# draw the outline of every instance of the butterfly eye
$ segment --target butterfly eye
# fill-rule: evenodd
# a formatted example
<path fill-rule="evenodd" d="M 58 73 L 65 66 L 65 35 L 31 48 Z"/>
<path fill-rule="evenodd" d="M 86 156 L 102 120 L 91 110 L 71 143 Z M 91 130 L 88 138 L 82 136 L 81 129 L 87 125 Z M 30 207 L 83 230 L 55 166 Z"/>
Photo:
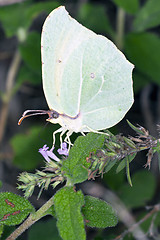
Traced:
<path fill-rule="evenodd" d="M 52 112 L 50 117 L 56 119 L 59 117 L 59 113 L 55 111 Z"/>

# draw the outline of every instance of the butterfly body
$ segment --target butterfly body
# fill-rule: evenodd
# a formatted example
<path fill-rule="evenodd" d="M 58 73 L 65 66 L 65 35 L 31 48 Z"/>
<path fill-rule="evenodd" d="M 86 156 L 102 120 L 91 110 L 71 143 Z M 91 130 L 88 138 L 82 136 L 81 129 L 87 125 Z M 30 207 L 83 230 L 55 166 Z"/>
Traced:
<path fill-rule="evenodd" d="M 50 110 L 46 111 L 37 111 L 34 115 L 47 113 L 49 116 L 48 121 L 54 124 L 59 123 L 62 127 L 53 133 L 53 144 L 55 140 L 56 133 L 60 132 L 61 144 L 63 134 L 66 133 L 66 141 L 71 145 L 69 137 L 73 132 L 84 134 L 86 132 L 97 132 L 113 126 L 119 122 L 125 115 L 132 105 L 134 100 L 133 97 L 132 72 L 134 67 L 117 48 L 110 40 L 103 36 L 97 34 L 83 26 L 74 19 L 70 17 L 64 6 L 61 6 L 50 13 L 43 26 L 41 41 L 42 69 L 42 76 L 43 88 L 46 100 Z M 20 122 L 24 119 L 22 118 Z"/>

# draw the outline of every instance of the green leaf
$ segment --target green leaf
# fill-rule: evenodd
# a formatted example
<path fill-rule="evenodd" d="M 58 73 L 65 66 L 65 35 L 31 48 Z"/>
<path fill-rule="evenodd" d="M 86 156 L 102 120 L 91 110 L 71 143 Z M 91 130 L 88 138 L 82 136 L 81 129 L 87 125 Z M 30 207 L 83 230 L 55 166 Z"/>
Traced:
<path fill-rule="evenodd" d="M 35 3 L 31 5 L 30 6 L 27 10 L 26 8 L 26 16 L 27 18 L 30 22 L 29 24 L 28 22 L 28 27 L 31 24 L 31 20 L 29 19 L 34 19 L 36 17 L 42 12 L 48 14 L 53 10 L 58 7 L 59 7 L 59 2 L 54 0 L 55 1 L 51 1 L 41 2 L 35 4 Z"/>
<path fill-rule="evenodd" d="M 0 239 L 2 235 L 3 234 L 4 226 L 5 225 L 0 225 Z"/>
<path fill-rule="evenodd" d="M 10 226 L 11 225 L 16 225 L 21 223 L 28 215 L 30 213 L 34 211 L 34 209 L 33 207 L 28 200 L 22 197 L 17 195 L 10 192 L 2 192 L 4 193 L 0 193 L 0 223 L 6 225 Z"/>
<path fill-rule="evenodd" d="M 96 32 L 97 33 L 107 33 L 114 38 L 114 32 L 107 16 L 105 6 L 101 4 L 97 4 L 91 3 L 93 4 L 88 3 L 83 3 L 79 9 L 79 12 L 77 17 L 80 22 L 88 28 Z"/>
<path fill-rule="evenodd" d="M 138 134 L 140 135 L 144 135 L 144 133 L 141 129 L 140 131 L 140 128 L 136 127 L 132 124 L 128 121 L 130 120 L 127 120 L 128 125 Z"/>
<path fill-rule="evenodd" d="M 116 170 L 116 173 L 118 173 L 123 169 L 126 167 L 126 162 L 127 160 L 129 164 L 135 157 L 136 155 L 136 153 L 132 153 L 134 154 L 129 154 L 131 155 L 127 156 L 122 160 L 121 161 L 118 166 Z"/>
<path fill-rule="evenodd" d="M 83 208 L 82 209 L 82 213 L 84 214 L 85 222 L 87 226 L 101 228 L 112 227 L 116 225 L 118 221 L 116 214 L 114 210 L 111 205 L 97 198 L 90 196 L 85 196 L 85 204 Z"/>
<path fill-rule="evenodd" d="M 40 75 L 41 73 L 41 62 L 40 45 L 40 40 L 41 42 L 40 34 L 35 32 L 30 32 L 32 33 L 29 33 L 25 42 L 21 43 L 19 48 L 20 50 L 21 56 L 23 60 L 29 68 L 33 71 L 34 71 Z"/>
<path fill-rule="evenodd" d="M 158 160 L 159 172 L 160 170 L 160 151 L 158 154 Z"/>
<path fill-rule="evenodd" d="M 103 179 L 104 183 L 111 189 L 114 191 L 117 191 L 124 182 L 125 180 L 125 175 L 124 171 L 122 171 L 117 174 L 116 173 L 116 166 L 115 166 L 106 174 L 104 174 Z"/>
<path fill-rule="evenodd" d="M 104 171 L 105 173 L 109 172 L 112 168 L 117 162 L 117 159 L 113 160 L 109 160 L 107 164 L 104 169 Z"/>
<path fill-rule="evenodd" d="M 56 217 L 56 215 L 54 205 L 52 205 L 45 213 L 44 211 L 44 216 L 49 215 L 54 216 L 52 217 Z"/>
<path fill-rule="evenodd" d="M 0 226 L 3 226 L 3 233 L 0 239 L 2 240 L 6 240 L 9 235 L 15 230 L 16 226 L 12 226 L 2 225 Z"/>
<path fill-rule="evenodd" d="M 126 171 L 127 179 L 130 185 L 131 187 L 132 185 L 132 183 L 130 173 L 129 165 L 130 161 L 129 156 L 128 156 L 125 158 L 126 162 Z"/>
<path fill-rule="evenodd" d="M 157 146 L 153 149 L 157 152 L 158 158 L 158 162 L 159 170 L 160 172 L 160 141 L 157 141 Z"/>
<path fill-rule="evenodd" d="M 88 168 L 90 165 L 91 164 L 87 162 L 86 158 L 89 156 L 90 152 L 95 152 L 102 147 L 104 143 L 105 135 L 98 134 L 92 133 L 90 133 L 86 135 L 88 136 L 82 137 L 83 136 L 78 137 L 70 151 L 69 156 L 64 162 L 63 160 L 62 171 L 64 171 L 64 175 L 69 178 L 72 183 L 72 184 L 79 183 L 85 181 L 88 177 L 88 172 L 86 168 Z"/>
<path fill-rule="evenodd" d="M 0 8 L 0 19 L 1 21 L 7 36 L 8 37 L 12 37 L 12 36 L 17 34 L 18 29 L 22 28 L 23 29 L 28 30 L 28 29 L 32 22 L 42 11 L 48 13 L 55 8 L 59 6 L 59 5 L 56 1 L 52 2 L 39 3 L 31 5 L 31 0 L 30 2 L 29 0 L 24 2 Z"/>
<path fill-rule="evenodd" d="M 150 28 L 158 26 L 160 23 L 160 1 L 158 0 L 147 0 L 146 3 L 138 13 L 135 19 L 133 24 L 134 28 L 134 30 L 139 31 L 144 31 Z"/>
<path fill-rule="evenodd" d="M 134 93 L 136 94 L 140 92 L 140 90 L 141 90 L 150 82 L 150 78 L 146 77 L 147 76 L 141 73 L 137 70 L 135 69 L 133 76 L 133 81 Z"/>
<path fill-rule="evenodd" d="M 28 240 L 57 240 L 61 240 L 60 236 L 59 238 L 59 233 L 58 233 L 56 225 L 56 221 L 53 219 L 49 219 L 51 220 L 37 222 L 29 229 L 28 238 Z"/>
<path fill-rule="evenodd" d="M 136 68 L 142 73 L 152 80 L 154 82 L 158 84 L 160 84 L 160 77 L 159 79 L 160 73 L 160 63 L 159 59 L 160 53 L 160 41 L 159 37 L 152 33 L 133 33 L 128 35 L 126 39 L 125 46 L 126 53 L 131 62 L 134 63 Z"/>
<path fill-rule="evenodd" d="M 84 225 L 83 216 L 82 218 L 81 209 L 82 205 L 84 205 L 84 197 L 81 191 L 76 192 L 73 188 L 74 187 L 64 187 L 56 193 L 54 197 L 54 201 L 55 209 L 57 217 L 57 225 L 60 235 L 61 236 L 63 240 L 84 240 L 86 239 Z"/>
<path fill-rule="evenodd" d="M 34 85 L 35 85 L 41 84 L 41 81 L 40 72 L 36 72 L 31 70 L 30 67 L 29 67 L 25 64 L 24 64 L 20 67 L 16 81 L 16 85 L 15 87 L 16 89 L 20 87 L 24 82 L 26 83 L 30 83 Z"/>
<path fill-rule="evenodd" d="M 127 13 L 133 14 L 137 13 L 137 12 L 139 8 L 139 0 L 113 0 L 114 3 L 125 10 Z"/>
<path fill-rule="evenodd" d="M 52 125 L 51 127 L 47 127 L 44 132 L 43 130 L 42 132 L 42 127 L 38 126 L 28 129 L 27 134 L 18 134 L 14 136 L 11 140 L 11 145 L 13 149 L 14 153 L 14 158 L 13 163 L 18 167 L 23 170 L 29 170 L 34 169 L 36 168 L 38 164 L 43 163 L 43 159 L 41 155 L 38 152 L 39 148 L 43 146 L 46 138 L 46 142 L 52 144 L 52 132 L 55 130 L 56 126 Z"/>
<path fill-rule="evenodd" d="M 14 35 L 16 35 L 18 28 L 24 28 L 25 25 L 26 27 L 26 23 L 25 12 L 26 10 L 29 6 L 29 2 L 31 1 L 26 1 L 21 3 L 8 6 L 2 7 L 0 9 L 0 20 L 7 36 L 7 37 L 11 37 Z"/>
<path fill-rule="evenodd" d="M 154 194 L 156 185 L 155 178 L 152 174 L 152 173 L 145 170 L 143 170 L 135 173 L 132 177 L 132 182 L 133 186 L 131 188 L 127 183 L 119 188 L 119 195 L 121 199 L 127 207 L 131 208 L 135 208 L 143 206 L 146 206 L 147 202 L 151 200 Z"/>

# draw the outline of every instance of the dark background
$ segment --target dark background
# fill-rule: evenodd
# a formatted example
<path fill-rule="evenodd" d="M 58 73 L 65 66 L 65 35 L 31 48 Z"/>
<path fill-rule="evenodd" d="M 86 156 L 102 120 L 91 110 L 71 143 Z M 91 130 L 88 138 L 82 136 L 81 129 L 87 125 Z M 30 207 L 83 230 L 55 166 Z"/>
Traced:
<path fill-rule="evenodd" d="M 143 0 L 103 0 L 99 1 L 93 0 L 66 1 L 6 0 L 0 0 L 0 173 L 1 187 L 0 191 L 10 191 L 22 195 L 23 193 L 16 189 L 18 174 L 24 171 L 34 172 L 35 168 L 39 169 L 44 165 L 42 156 L 38 153 L 38 149 L 44 145 L 45 143 L 51 147 L 52 143 L 52 132 L 59 127 L 51 124 L 46 124 L 45 117 L 39 116 L 26 119 L 20 126 L 16 124 L 24 111 L 30 109 L 48 109 L 46 101 L 43 93 L 41 76 L 40 36 L 43 23 L 48 14 L 55 8 L 63 4 L 71 16 L 90 29 L 107 37 L 114 42 L 117 46 L 135 66 L 133 77 L 133 82 L 135 98 L 135 102 L 123 120 L 116 126 L 110 130 L 116 134 L 121 133 L 127 136 L 134 134 L 127 124 L 126 118 L 132 123 L 141 125 L 148 129 L 151 135 L 158 139 L 159 134 L 157 125 L 160 121 L 160 41 L 159 37 L 160 29 L 160 0 L 147 1 Z M 132 188 L 128 185 L 125 175 L 125 171 L 116 174 L 114 169 L 104 176 L 103 180 L 99 178 L 96 180 L 98 184 L 93 187 L 94 191 L 89 192 L 90 185 L 85 184 L 81 186 L 85 193 L 105 198 L 100 189 L 103 185 L 105 192 L 108 189 L 113 192 L 133 215 L 137 222 L 146 212 L 145 207 L 148 204 L 155 204 L 159 202 L 159 186 L 160 182 L 157 155 L 153 158 L 151 170 L 144 169 L 143 167 L 146 162 L 146 152 L 139 153 L 135 160 L 130 164 L 131 175 L 134 183 Z M 45 232 L 45 239 L 60 239 L 54 235 L 56 230 L 52 227 L 55 223 L 50 218 L 46 218 L 43 224 L 35 226 L 19 239 L 44 239 L 43 234 Z M 122 221 L 117 227 L 98 232 L 94 229 L 87 229 L 88 235 L 88 239 L 113 239 L 112 236 L 116 236 L 125 230 L 126 224 Z M 50 187 L 49 191 L 43 192 L 41 198 L 37 201 L 38 188 L 30 199 L 36 208 L 40 206 L 55 193 Z M 145 232 L 150 230 L 151 226 L 151 220 L 145 223 L 142 228 Z M 156 239 L 158 235 L 159 220 L 155 224 L 156 228 L 151 239 Z M 127 235 L 124 239 L 135 239 L 131 235 Z M 77 135 L 72 137 L 73 142 Z M 6 228 L 7 235 L 10 230 Z M 52 229 L 51 232 L 47 229 Z"/>

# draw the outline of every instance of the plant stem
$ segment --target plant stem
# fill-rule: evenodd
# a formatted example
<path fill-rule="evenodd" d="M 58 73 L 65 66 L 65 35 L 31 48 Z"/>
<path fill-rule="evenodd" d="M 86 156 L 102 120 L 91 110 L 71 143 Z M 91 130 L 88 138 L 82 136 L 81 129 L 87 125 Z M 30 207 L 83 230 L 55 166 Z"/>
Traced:
<path fill-rule="evenodd" d="M 153 209 L 148 213 L 139 221 L 131 226 L 128 230 L 125 231 L 121 234 L 112 240 L 117 240 L 122 239 L 128 234 L 134 230 L 139 226 L 145 221 L 149 218 L 154 214 L 160 211 L 160 204 L 155 204 L 157 205 L 153 206 Z"/>
<path fill-rule="evenodd" d="M 0 142 L 1 144 L 4 135 L 6 123 L 8 121 L 6 121 L 8 116 L 9 106 L 12 96 L 12 94 L 14 82 L 15 77 L 19 68 L 20 63 L 21 59 L 20 55 L 18 50 L 17 49 L 14 56 L 9 69 L 6 81 L 6 90 L 4 94 L 4 97 L 2 98 L 3 102 L 2 103 L 2 107 L 0 117 Z"/>
<path fill-rule="evenodd" d="M 44 216 L 45 216 L 45 212 L 53 205 L 53 197 L 51 198 L 38 210 L 36 211 L 38 212 L 32 213 L 31 213 L 29 217 L 12 233 L 11 234 L 6 240 L 13 240 L 17 238 L 19 236 L 32 225 L 37 221 Z"/>
<path fill-rule="evenodd" d="M 117 31 L 115 42 L 116 46 L 121 50 L 123 49 L 123 39 L 124 33 L 125 17 L 125 13 L 123 9 L 122 8 L 118 8 L 117 13 L 117 18 L 116 27 L 117 25 L 116 29 L 117 27 L 116 31 Z"/>

